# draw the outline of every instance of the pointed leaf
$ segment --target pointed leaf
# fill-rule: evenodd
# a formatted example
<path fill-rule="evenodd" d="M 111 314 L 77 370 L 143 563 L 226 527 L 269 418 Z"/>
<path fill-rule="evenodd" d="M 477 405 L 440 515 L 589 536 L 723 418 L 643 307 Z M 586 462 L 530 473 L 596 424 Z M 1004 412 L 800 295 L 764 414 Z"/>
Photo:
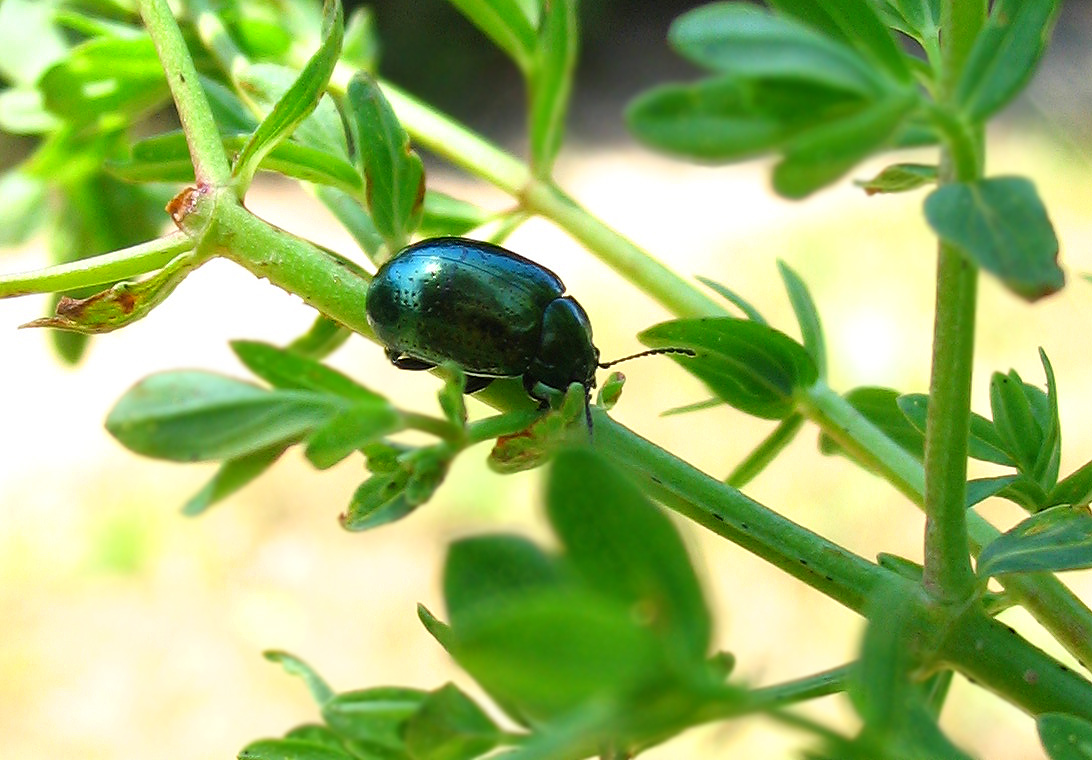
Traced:
<path fill-rule="evenodd" d="M 767 326 L 746 320 L 730 318 L 706 318 L 667 322 L 650 328 L 639 335 L 642 342 L 653 347 L 680 347 L 695 350 L 696 356 L 671 355 L 673 359 L 704 382 L 718 397 L 742 411 L 767 419 L 782 419 L 796 410 L 795 393 L 814 384 L 818 378 L 818 372 L 807 350 L 787 336 Z"/>
<path fill-rule="evenodd" d="M 885 97 L 839 120 L 818 126 L 794 138 L 788 146 L 783 159 L 774 169 L 773 184 L 778 193 L 789 198 L 801 198 L 839 179 L 871 154 L 885 148 L 919 102 L 919 97 L 914 91 L 905 91 Z"/>
<path fill-rule="evenodd" d="M 717 282 L 699 275 L 695 278 L 716 292 L 738 308 L 751 320 L 763 325 L 768 325 L 768 323 L 756 308 L 734 291 Z"/>
<path fill-rule="evenodd" d="M 182 509 L 183 515 L 196 517 L 218 502 L 233 494 L 257 478 L 278 460 L 285 450 L 285 445 L 276 444 L 266 449 L 257 451 L 241 457 L 225 461 L 206 485 L 186 502 Z"/>
<path fill-rule="evenodd" d="M 256 341 L 235 340 L 229 344 L 240 360 L 250 371 L 276 388 L 311 391 L 332 394 L 354 402 L 369 404 L 385 401 L 384 397 L 364 387 L 345 375 L 315 360 L 291 350 Z"/>
<path fill-rule="evenodd" d="M 1092 567 L 1092 516 L 1087 507 L 1075 507 L 1063 505 L 1049 508 L 1026 519 L 987 545 L 979 555 L 977 573 L 981 579 L 1000 574 L 1019 572 L 1056 572 Z"/>
<path fill-rule="evenodd" d="M 926 185 L 935 183 L 937 178 L 937 166 L 931 165 L 904 163 L 886 166 L 878 175 L 868 180 L 858 180 L 854 183 L 862 188 L 867 195 L 897 193 L 911 191 Z"/>
<path fill-rule="evenodd" d="M 262 653 L 266 660 L 279 664 L 291 675 L 301 678 L 307 686 L 314 700 L 320 707 L 335 696 L 335 692 L 317 672 L 303 660 L 287 652 L 272 650 Z"/>
<path fill-rule="evenodd" d="M 657 149 L 703 161 L 722 162 L 738 161 L 777 150 L 804 131 L 840 118 L 848 110 L 859 110 L 863 103 L 857 95 L 816 83 L 796 79 L 742 80 L 732 75 L 723 75 L 691 84 L 659 86 L 646 92 L 632 102 L 626 112 L 627 126 L 638 138 Z"/>
<path fill-rule="evenodd" d="M 449 0 L 457 8 L 515 62 L 525 74 L 531 70 L 536 44 L 535 28 L 517 0 Z"/>
<path fill-rule="evenodd" d="M 404 743 L 402 733 L 406 722 L 418 709 L 429 694 L 421 690 L 395 687 L 381 687 L 337 694 L 323 704 L 322 713 L 326 724 L 343 737 L 385 750 L 404 751 Z"/>
<path fill-rule="evenodd" d="M 423 212 L 425 186 L 423 165 L 418 155 L 411 149 L 409 138 L 376 82 L 368 74 L 358 73 L 349 84 L 347 97 L 350 114 L 359 143 L 359 159 L 362 163 L 361 172 L 366 178 L 368 204 L 375 226 L 386 241 L 391 251 L 398 251 L 405 245 L 411 232 L 419 225 Z"/>
<path fill-rule="evenodd" d="M 404 423 L 402 416 L 384 399 L 358 403 L 332 416 L 325 424 L 316 429 L 307 440 L 305 456 L 317 469 L 326 469 L 338 463 L 369 442 L 400 429 Z"/>
<path fill-rule="evenodd" d="M 407 500 L 405 491 L 410 475 L 408 471 L 399 469 L 391 473 L 374 475 L 363 482 L 354 494 L 346 513 L 340 517 L 340 524 L 347 530 L 356 532 L 371 529 L 401 519 L 411 513 L 418 505 L 412 504 Z"/>
<path fill-rule="evenodd" d="M 1018 476 L 1014 475 L 1003 476 L 970 480 L 967 484 L 965 494 L 965 508 L 970 508 L 988 498 L 999 494 L 1017 480 Z"/>
<path fill-rule="evenodd" d="M 473 203 L 459 199 L 438 191 L 428 190 L 425 195 L 423 215 L 418 232 L 423 237 L 460 236 L 484 224 L 494 218 L 495 214 Z"/>
<path fill-rule="evenodd" d="M 852 46 L 873 64 L 903 83 L 909 83 L 913 77 L 906 57 L 896 43 L 894 37 L 880 18 L 870 0 L 770 0 L 769 5 L 786 14 L 796 18 L 834 38 Z"/>
<path fill-rule="evenodd" d="M 1028 300 L 1033 301 L 1057 291 L 1064 286 L 1064 274 L 1057 264 L 1058 242 L 1044 206 L 1031 182 L 1021 177 L 997 177 L 970 183 L 952 183 L 936 189 L 925 200 L 925 211 L 928 221 L 941 240 L 956 247 L 974 263 L 998 277 L 1010 290 Z"/>
<path fill-rule="evenodd" d="M 338 406 L 329 395 L 303 391 L 269 390 L 216 374 L 198 371 L 182 371 L 156 374 L 144 379 L 125 394 L 112 409 L 106 420 L 107 430 L 131 451 L 147 456 L 175 461 L 200 461 L 234 459 L 281 444 L 288 444 L 299 440 L 338 410 Z"/>
<path fill-rule="evenodd" d="M 1014 460 L 1017 467 L 1021 472 L 1034 479 L 1034 467 L 1044 443 L 1044 427 L 1037 418 L 1034 409 L 1038 397 L 1043 391 L 1024 383 L 1017 372 L 1013 369 L 1008 375 L 994 373 L 990 385 L 990 398 L 994 426 L 1000 436 L 1005 448 Z"/>
<path fill-rule="evenodd" d="M 349 233 L 370 259 L 375 260 L 384 243 L 383 237 L 379 233 L 367 209 L 353 196 L 335 188 L 326 186 L 315 187 L 316 197 L 327 207 L 337 220 Z"/>
<path fill-rule="evenodd" d="M 529 131 L 532 167 L 538 177 L 549 177 L 554 160 L 561 146 L 572 89 L 572 79 L 577 57 L 579 38 L 577 23 L 576 0 L 552 0 L 544 5 L 544 12 L 534 57 L 534 71 L 529 81 L 530 91 Z"/>
<path fill-rule="evenodd" d="M 826 354 L 825 341 L 817 308 L 803 280 L 784 261 L 778 260 L 778 269 L 784 283 L 800 328 L 804 346 L 815 363 L 820 380 L 826 377 Z"/>
<path fill-rule="evenodd" d="M 707 4 L 685 13 L 674 21 L 667 38 L 674 49 L 695 63 L 715 71 L 748 78 L 769 79 L 788 78 L 818 82 L 825 86 L 872 97 L 884 91 L 884 82 L 871 65 L 851 48 L 787 16 L 775 15 L 759 7 L 721 2 Z"/>
<path fill-rule="evenodd" d="M 1082 506 L 1088 505 L 1092 497 L 1092 461 L 1090 461 L 1059 482 L 1050 492 L 1049 499 L 1051 505 L 1066 504 Z"/>
<path fill-rule="evenodd" d="M 994 4 L 985 27 L 980 32 L 962 71 L 955 95 L 970 122 L 981 122 L 1001 108 L 1020 92 L 1032 76 L 1050 38 L 1060 0 L 998 0 Z"/>
<path fill-rule="evenodd" d="M 490 751 L 503 740 L 504 734 L 479 706 L 453 684 L 449 683 L 428 695 L 407 722 L 404 731 L 405 745 L 411 756 L 423 760 L 472 760 Z"/>
<path fill-rule="evenodd" d="M 288 140 L 344 160 L 349 160 L 349 147 L 341 114 L 329 94 L 317 96 L 317 105 L 292 126 Z M 302 76 L 297 70 L 288 66 L 271 63 L 256 63 L 249 66 L 238 75 L 239 85 L 251 101 L 268 118 L 279 103 L 287 98 Z M 276 144 L 282 144 L 279 138 Z"/>
<path fill-rule="evenodd" d="M 1046 377 L 1048 410 L 1045 426 L 1041 420 L 1040 425 L 1044 428 L 1042 444 L 1033 465 L 1031 475 L 1044 491 L 1050 491 L 1057 483 L 1060 467 L 1061 445 L 1061 429 L 1056 382 L 1052 367 L 1044 351 L 1040 348 L 1039 353 Z"/>
<path fill-rule="evenodd" d="M 293 129 L 317 107 L 326 87 L 340 53 L 343 34 L 343 18 L 340 0 L 324 0 L 321 43 L 296 80 L 277 102 L 255 131 L 234 162 L 233 176 L 241 182 L 243 187 L 248 186 L 264 157 L 278 144 L 292 133 Z"/>
<path fill-rule="evenodd" d="M 248 744 L 237 756 L 238 760 L 355 760 L 348 751 L 332 747 L 327 744 L 298 739 L 263 739 Z"/>
<path fill-rule="evenodd" d="M 61 296 L 56 306 L 56 316 L 37 319 L 21 327 L 47 327 L 87 334 L 108 333 L 126 326 L 144 317 L 167 298 L 189 273 L 205 261 L 187 252 L 175 258 L 165 267 L 147 279 L 137 282 L 122 282 L 92 296 L 80 299 Z"/>

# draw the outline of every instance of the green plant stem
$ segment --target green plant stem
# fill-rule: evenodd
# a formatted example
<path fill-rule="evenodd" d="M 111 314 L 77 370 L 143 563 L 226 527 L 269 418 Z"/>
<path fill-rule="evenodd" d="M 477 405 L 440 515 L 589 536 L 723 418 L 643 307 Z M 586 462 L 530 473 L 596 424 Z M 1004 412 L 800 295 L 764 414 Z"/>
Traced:
<path fill-rule="evenodd" d="M 153 41 L 164 70 L 187 140 L 198 184 L 217 187 L 226 186 L 230 180 L 230 167 L 206 96 L 199 80 L 197 71 L 176 21 L 166 0 L 140 0 L 139 5 L 144 24 Z"/>
<path fill-rule="evenodd" d="M 795 413 L 782 420 L 772 432 L 741 462 L 733 470 L 725 480 L 726 484 L 737 489 L 742 488 L 755 477 L 791 442 L 802 427 L 805 420 L 802 414 Z"/>
<path fill-rule="evenodd" d="M 976 582 L 969 556 L 965 501 L 977 282 L 978 272 L 966 257 L 946 244 L 941 244 L 938 266 L 932 377 L 930 385 L 925 442 L 925 500 L 926 522 L 923 583 L 928 592 L 943 603 L 960 605 L 975 594 Z"/>
<path fill-rule="evenodd" d="M 926 519 L 923 584 L 927 591 L 942 604 L 958 607 L 974 596 L 977 586 L 968 551 L 965 499 L 978 270 L 974 265 L 955 248 L 942 242 L 939 246 L 931 376 L 925 439 L 925 485 L 924 500 Z M 944 0 L 942 7 L 943 101 L 948 101 L 985 16 L 985 0 Z M 942 150 L 939 183 L 978 180 L 980 162 L 967 157 L 968 146 L 949 141 Z"/>
<path fill-rule="evenodd" d="M 783 517 L 732 488 L 700 471 L 615 422 L 598 409 L 594 412 L 596 448 L 629 471 L 646 490 L 667 506 L 762 558 L 855 611 L 863 613 L 870 589 L 889 572 Z"/>
<path fill-rule="evenodd" d="M 864 467 L 876 472 L 919 507 L 924 505 L 924 470 L 922 464 L 896 444 L 839 395 L 821 383 L 816 383 L 801 401 L 801 411 L 818 425 Z M 1084 666 L 1092 665 L 1092 611 L 1054 576 L 1044 573 L 1001 576 L 998 580 L 1012 597 L 1031 614 Z M 970 509 L 966 512 L 967 528 L 972 551 L 975 555 L 1000 535 L 1000 530 Z"/>
<path fill-rule="evenodd" d="M 993 691 L 1032 715 L 1038 715 L 1049 712 L 1065 712 L 1092 721 L 1092 684 L 1019 636 L 1013 629 L 975 609 L 970 609 L 955 622 L 939 653 L 941 659 L 989 690 Z"/>
<path fill-rule="evenodd" d="M 97 256 L 33 271 L 0 276 L 0 298 L 4 298 L 41 293 L 62 292 L 119 281 L 162 268 L 177 256 L 193 248 L 194 241 L 179 231 L 161 238 Z"/>

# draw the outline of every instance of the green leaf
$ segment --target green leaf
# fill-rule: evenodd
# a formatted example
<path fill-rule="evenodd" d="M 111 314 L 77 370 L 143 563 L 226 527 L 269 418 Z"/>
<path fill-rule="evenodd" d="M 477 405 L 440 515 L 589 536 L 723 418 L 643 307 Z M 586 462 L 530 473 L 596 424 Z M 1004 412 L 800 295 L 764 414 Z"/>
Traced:
<path fill-rule="evenodd" d="M 325 704 L 335 696 L 335 692 L 317 672 L 304 661 L 296 656 L 286 652 L 273 650 L 269 650 L 262 653 L 266 660 L 280 665 L 291 675 L 301 678 L 309 689 L 312 697 L 320 707 Z"/>
<path fill-rule="evenodd" d="M 57 303 L 54 316 L 41 318 L 20 326 L 53 328 L 87 334 L 108 333 L 126 326 L 146 316 L 154 308 L 164 302 L 189 273 L 205 261 L 189 252 L 176 257 L 165 267 L 147 279 L 136 282 L 122 282 L 89 297 L 80 299 L 62 296 Z"/>
<path fill-rule="evenodd" d="M 384 397 L 364 387 L 345 375 L 315 360 L 293 351 L 257 341 L 236 340 L 229 344 L 240 360 L 250 371 L 276 388 L 311 391 L 339 396 L 350 401 L 366 405 L 385 401 Z"/>
<path fill-rule="evenodd" d="M 1052 403 L 1049 395 L 1038 388 L 1024 383 L 1014 369 L 1008 375 L 994 373 L 990 386 L 990 398 L 995 427 L 1018 470 L 1036 482 L 1044 490 L 1050 490 L 1055 484 L 1057 473 L 1057 449 L 1061 446 L 1056 419 L 1056 398 Z M 1054 460 L 1053 469 L 1044 469 L 1041 462 Z"/>
<path fill-rule="evenodd" d="M 324 0 L 321 44 L 295 81 L 277 102 L 255 131 L 234 162 L 233 175 L 243 188 L 247 187 L 265 156 L 278 144 L 292 133 L 293 129 L 309 115 L 319 104 L 340 53 L 343 34 L 343 18 L 340 0 Z"/>
<path fill-rule="evenodd" d="M 166 80 L 151 39 L 145 35 L 138 38 L 98 38 L 90 40 L 72 49 L 68 56 L 48 69 L 38 82 L 46 107 L 53 113 L 76 125 L 86 125 L 111 115 L 131 120 L 164 104 L 169 96 Z"/>
<path fill-rule="evenodd" d="M 401 415 L 384 399 L 358 403 L 332 416 L 325 424 L 316 429 L 307 440 L 305 456 L 317 469 L 326 469 L 338 463 L 369 442 L 400 429 L 404 423 Z"/>
<path fill-rule="evenodd" d="M 292 729 L 285 734 L 285 739 L 294 739 L 322 745 L 337 750 L 345 751 L 345 744 L 338 735 L 326 726 L 315 724 L 303 724 Z"/>
<path fill-rule="evenodd" d="M 940 19 L 940 0 L 886 0 L 887 5 L 897 12 L 904 23 L 899 30 L 921 42 L 928 40 L 936 40 L 938 33 L 937 29 Z"/>
<path fill-rule="evenodd" d="M 922 461 L 924 454 L 924 434 L 903 412 L 899 403 L 899 393 L 893 389 L 878 387 L 864 386 L 853 389 L 845 394 L 845 400 L 870 422 L 881 430 L 889 438 L 917 460 Z M 826 454 L 838 453 L 842 450 L 835 441 L 824 433 L 820 436 L 820 450 Z"/>
<path fill-rule="evenodd" d="M 887 166 L 881 172 L 871 179 L 867 180 L 858 180 L 854 183 L 862 188 L 867 195 L 907 192 L 929 184 L 935 184 L 937 177 L 937 167 L 933 165 L 906 163 L 900 163 Z"/>
<path fill-rule="evenodd" d="M 792 307 L 800 327 L 804 346 L 815 363 L 820 379 L 825 378 L 827 369 L 825 341 L 817 308 L 803 280 L 783 260 L 777 260 L 778 269 L 787 290 Z"/>
<path fill-rule="evenodd" d="M 343 737 L 385 750 L 404 751 L 404 743 L 402 733 L 406 722 L 418 709 L 429 694 L 421 690 L 396 687 L 381 687 L 338 694 L 323 704 L 322 712 L 325 722 L 335 731 Z"/>
<path fill-rule="evenodd" d="M 728 74 L 690 84 L 659 86 L 639 96 L 626 110 L 627 125 L 638 138 L 655 148 L 701 161 L 724 162 L 743 160 L 779 149 L 803 131 L 840 118 L 845 112 L 859 110 L 863 103 L 858 96 L 820 84 L 791 78 L 747 81 Z"/>
<path fill-rule="evenodd" d="M 1039 353 L 1047 381 L 1047 400 L 1049 409 L 1045 422 L 1040 420 L 1040 425 L 1044 428 L 1043 441 L 1032 469 L 1031 475 L 1044 491 L 1050 491 L 1057 483 L 1060 468 L 1061 446 L 1061 426 L 1058 403 L 1058 396 L 1054 372 L 1045 352 L 1041 347 Z"/>
<path fill-rule="evenodd" d="M 870 155 L 888 146 L 895 134 L 919 103 L 919 96 L 915 92 L 907 90 L 876 101 L 844 118 L 818 126 L 795 137 L 788 146 L 783 159 L 774 169 L 773 184 L 776 191 L 783 196 L 796 199 L 801 198 L 837 180 Z"/>
<path fill-rule="evenodd" d="M 1039 736 L 1050 760 L 1092 760 L 1092 723 L 1073 715 L 1058 713 L 1046 713 L 1038 716 L 1036 720 Z"/>
<path fill-rule="evenodd" d="M 453 684 L 449 683 L 428 695 L 406 723 L 404 731 L 405 747 L 413 758 L 423 760 L 471 760 L 485 754 L 502 742 L 504 734 L 481 708 Z"/>
<path fill-rule="evenodd" d="M 1015 475 L 993 477 L 971 480 L 966 484 L 965 499 L 965 508 L 970 508 L 990 497 L 1000 494 L 1019 478 Z"/>
<path fill-rule="evenodd" d="M 355 492 L 346 513 L 339 518 L 343 528 L 354 532 L 368 530 L 400 519 L 411 513 L 419 505 L 410 503 L 405 492 L 411 474 L 406 470 L 400 469 L 393 472 L 374 475 L 363 482 Z"/>
<path fill-rule="evenodd" d="M 298 441 L 338 411 L 339 405 L 328 395 L 305 391 L 285 390 L 272 391 L 216 374 L 198 371 L 180 371 L 156 374 L 144 379 L 127 392 L 112 409 L 106 420 L 107 430 L 131 451 L 147 456 L 175 461 L 201 461 L 234 459 L 277 445 Z"/>
<path fill-rule="evenodd" d="M 704 5 L 682 15 L 672 23 L 668 37 L 669 42 L 676 51 L 695 63 L 715 71 L 747 79 L 789 79 L 812 82 L 870 98 L 883 92 L 886 84 L 870 64 L 849 47 L 789 17 L 772 14 L 765 9 L 748 5 L 721 2 Z"/>
<path fill-rule="evenodd" d="M 343 345 L 352 333 L 347 327 L 332 319 L 320 314 L 315 319 L 308 331 L 299 336 L 285 347 L 286 351 L 312 359 L 320 360 L 331 354 Z"/>
<path fill-rule="evenodd" d="M 750 320 L 763 325 L 768 325 L 768 323 L 755 307 L 736 292 L 717 282 L 697 274 L 696 279 L 723 297 L 742 311 Z"/>
<path fill-rule="evenodd" d="M 907 84 L 913 79 L 907 58 L 869 0 L 770 0 L 769 6 L 800 20 L 833 38 L 851 45 L 874 65 L 885 71 L 903 84 Z"/>
<path fill-rule="evenodd" d="M 507 54 L 526 75 L 532 70 L 537 43 L 534 25 L 517 0 L 450 0 L 450 2 L 495 43 L 497 47 Z"/>
<path fill-rule="evenodd" d="M 529 539 L 512 535 L 491 535 L 462 539 L 450 545 L 445 564 L 443 578 L 444 599 L 452 626 L 456 631 L 469 620 L 489 615 L 490 611 L 502 609 L 517 600 L 557 586 L 561 583 L 562 576 L 558 561 L 545 553 Z"/>
<path fill-rule="evenodd" d="M 495 215 L 475 204 L 459 199 L 438 191 L 428 190 L 425 195 L 423 216 L 418 231 L 422 237 L 459 236 L 484 224 L 493 219 Z"/>
<path fill-rule="evenodd" d="M 438 394 L 438 400 L 447 420 L 458 429 L 465 428 L 467 423 L 467 412 L 465 402 L 466 376 L 460 367 L 453 362 L 446 362 L 440 367 L 440 371 L 444 376 L 445 382 Z"/>
<path fill-rule="evenodd" d="M 974 263 L 998 277 L 1010 290 L 1028 300 L 1033 301 L 1057 291 L 1064 286 L 1064 274 L 1057 264 L 1058 242 L 1044 206 L 1031 182 L 1021 177 L 997 177 L 970 183 L 951 183 L 934 190 L 925 200 L 926 219 L 942 241 L 955 246 Z"/>
<path fill-rule="evenodd" d="M 956 87 L 955 98 L 970 122 L 981 122 L 1000 109 L 1021 91 L 1031 78 L 1049 42 L 1059 4 L 1058 0 L 997 0 L 993 5 L 988 21 L 976 39 Z"/>
<path fill-rule="evenodd" d="M 366 179 L 368 204 L 375 226 L 386 241 L 391 251 L 398 251 L 407 243 L 410 234 L 419 224 L 422 216 L 425 186 L 423 165 L 419 157 L 410 147 L 409 138 L 377 84 L 368 74 L 357 73 L 348 86 L 348 105 L 359 142 L 359 159 L 363 163 L 361 170 Z"/>
<path fill-rule="evenodd" d="M 223 462 L 215 474 L 203 487 L 186 502 L 182 509 L 183 514 L 190 517 L 199 515 L 218 502 L 233 494 L 257 478 L 278 460 L 287 447 L 279 443 L 266 449 Z"/>
<path fill-rule="evenodd" d="M 970 423 L 970 436 L 968 444 L 968 455 L 973 458 L 1015 468 L 1016 464 L 1008 452 L 1005 443 L 992 422 L 978 414 L 972 413 Z M 928 396 L 924 394 L 907 394 L 898 397 L 897 402 L 901 411 L 917 430 L 923 435 L 926 427 Z"/>
<path fill-rule="evenodd" d="M 184 133 L 178 131 L 145 139 L 134 144 L 129 159 L 107 162 L 107 168 L 113 175 L 131 182 L 194 182 L 194 172 Z M 272 148 L 262 159 L 258 169 L 275 172 L 304 181 L 335 187 L 349 193 L 360 195 L 363 190 L 363 182 L 356 169 L 346 159 L 320 149 L 294 142 L 283 142 Z M 222 140 L 225 150 L 234 152 L 242 149 L 247 140 L 245 135 L 225 135 Z"/>
<path fill-rule="evenodd" d="M 326 744 L 297 739 L 263 739 L 248 744 L 237 756 L 238 760 L 355 760 L 348 751 L 335 748 Z"/>
<path fill-rule="evenodd" d="M 533 71 L 529 80 L 530 96 L 529 130 L 531 152 L 531 164 L 536 175 L 545 178 L 550 176 L 554 160 L 561 146 L 572 89 L 572 80 L 577 58 L 579 38 L 577 19 L 576 0 L 552 0 L 544 5 L 544 12 L 533 61 Z"/>
<path fill-rule="evenodd" d="M 684 544 L 670 520 L 630 480 L 589 449 L 568 449 L 557 453 L 547 483 L 547 511 L 552 527 L 564 546 L 566 559 L 576 570 L 585 585 L 641 611 L 642 621 L 693 663 L 703 661 L 710 646 L 711 620 L 700 586 Z"/>
<path fill-rule="evenodd" d="M 451 647 L 453 639 L 452 631 L 450 627 L 431 613 L 423 604 L 418 604 L 417 609 L 418 617 L 422 624 L 444 649 L 449 651 Z"/>
<path fill-rule="evenodd" d="M 1090 461 L 1059 482 L 1050 492 L 1049 501 L 1051 505 L 1063 504 L 1078 505 L 1087 505 L 1092 499 L 1092 461 Z"/>
<path fill-rule="evenodd" d="M 355 197 L 329 186 L 319 186 L 314 189 L 318 198 L 331 212 L 342 226 L 351 234 L 353 238 L 370 259 L 375 260 L 384 242 L 366 208 Z"/>
<path fill-rule="evenodd" d="M 787 336 L 767 326 L 746 320 L 730 318 L 703 318 L 662 323 L 644 331 L 638 336 L 645 344 L 654 347 L 674 346 L 695 350 L 696 357 L 672 355 L 673 359 L 701 380 L 720 398 L 744 412 L 767 419 L 782 419 L 796 410 L 795 393 L 814 384 L 818 378 L 818 370 L 806 349 Z"/>
<path fill-rule="evenodd" d="M 574 588 L 570 590 L 540 591 L 513 599 L 503 607 L 492 608 L 485 614 L 470 616 L 457 628 L 453 651 L 456 660 L 500 703 L 514 704 L 531 716 L 547 717 L 570 712 L 592 701 L 617 699 L 666 676 L 664 655 L 651 629 L 638 623 L 631 607 L 611 598 Z"/>
<path fill-rule="evenodd" d="M 1044 510 L 1024 520 L 986 546 L 978 557 L 977 574 L 983 579 L 1004 573 L 1057 572 L 1092 567 L 1092 516 L 1087 508 L 1062 505 Z"/>
<path fill-rule="evenodd" d="M 33 87 L 43 72 L 66 55 L 68 48 L 63 33 L 52 21 L 58 5 L 54 0 L 4 0 L 0 5 L 0 75 L 7 80 L 26 87 Z"/>

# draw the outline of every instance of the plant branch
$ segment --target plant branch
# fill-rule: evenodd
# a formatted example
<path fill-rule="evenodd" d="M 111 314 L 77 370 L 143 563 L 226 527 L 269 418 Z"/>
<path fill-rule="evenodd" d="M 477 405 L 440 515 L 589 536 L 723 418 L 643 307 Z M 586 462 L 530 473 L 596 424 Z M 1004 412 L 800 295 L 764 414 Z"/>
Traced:
<path fill-rule="evenodd" d="M 206 96 L 198 78 L 198 74 L 180 31 L 166 0 L 140 0 L 139 7 L 144 24 L 153 41 L 164 70 L 186 137 L 198 184 L 217 187 L 227 186 L 230 182 L 230 167 Z"/>
<path fill-rule="evenodd" d="M 957 607 L 975 595 L 977 585 L 969 558 L 965 500 L 978 271 L 976 266 L 956 248 L 943 242 L 939 245 L 931 377 L 927 415 L 924 458 L 926 519 L 923 586 L 938 601 Z M 947 102 L 962 71 L 963 65 L 985 18 L 985 0 L 944 0 L 942 7 L 943 99 Z M 951 140 L 942 150 L 939 183 L 974 181 L 980 177 L 980 161 L 968 158 L 969 147 Z M 981 156 L 980 132 L 973 143 L 975 156 Z"/>
<path fill-rule="evenodd" d="M 0 299 L 31 294 L 61 292 L 119 281 L 162 268 L 177 256 L 193 248 L 194 241 L 182 233 L 176 232 L 169 235 L 130 247 L 92 257 L 28 272 L 0 275 Z"/>

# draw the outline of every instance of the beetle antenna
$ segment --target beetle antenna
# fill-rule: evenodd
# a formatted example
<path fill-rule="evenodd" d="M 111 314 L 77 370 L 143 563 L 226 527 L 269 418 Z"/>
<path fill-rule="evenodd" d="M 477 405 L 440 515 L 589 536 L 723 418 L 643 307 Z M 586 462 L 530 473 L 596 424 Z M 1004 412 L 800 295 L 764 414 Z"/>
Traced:
<path fill-rule="evenodd" d="M 695 351 L 686 348 L 668 347 L 666 348 L 657 348 L 648 350 L 618 359 L 598 364 L 598 368 L 608 368 L 619 363 L 642 357 L 664 354 L 680 354 L 690 356 L 696 356 Z"/>

